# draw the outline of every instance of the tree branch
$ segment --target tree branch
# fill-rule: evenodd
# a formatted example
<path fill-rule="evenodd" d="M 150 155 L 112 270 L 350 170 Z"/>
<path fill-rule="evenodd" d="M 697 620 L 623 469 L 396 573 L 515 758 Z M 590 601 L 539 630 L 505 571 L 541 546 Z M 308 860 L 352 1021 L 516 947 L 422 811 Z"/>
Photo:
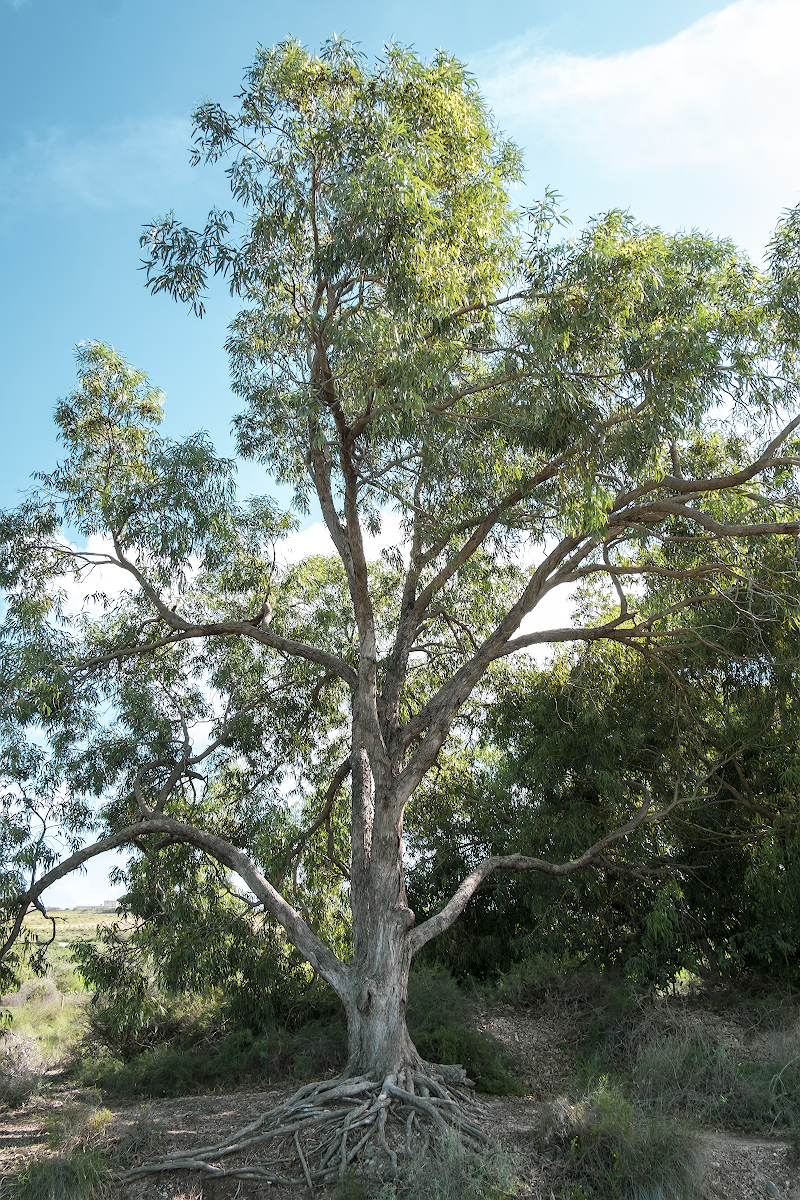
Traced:
<path fill-rule="evenodd" d="M 155 815 L 129 826 L 78 851 L 46 873 L 24 893 L 8 906 L 17 910 L 11 933 L 0 949 L 0 960 L 6 955 L 17 938 L 28 909 L 50 885 L 98 855 L 153 834 L 163 834 L 178 842 L 194 846 L 235 872 L 258 898 L 266 910 L 282 926 L 291 942 L 340 996 L 347 992 L 350 970 L 321 942 L 302 918 L 276 890 L 246 853 L 218 836 L 182 823 L 162 814 Z"/>
<path fill-rule="evenodd" d="M 322 666 L 340 678 L 351 687 L 355 686 L 357 679 L 356 672 L 342 659 L 322 649 L 278 635 L 269 627 L 252 625 L 248 620 L 189 625 L 182 621 L 183 628 L 171 634 L 139 646 L 123 646 L 116 650 L 84 660 L 71 669 L 71 675 L 103 664 L 149 653 L 156 649 L 186 640 L 216 635 L 245 637 L 263 644 L 287 656 L 299 657 Z"/>
<path fill-rule="evenodd" d="M 429 941 L 446 930 L 457 920 L 474 894 L 487 877 L 497 870 L 534 871 L 554 876 L 568 875 L 590 864 L 609 846 L 627 836 L 641 826 L 662 820 L 679 805 L 696 798 L 703 783 L 699 783 L 691 796 L 676 797 L 661 810 L 651 814 L 651 801 L 649 796 L 631 820 L 598 841 L 577 858 L 564 863 L 558 864 L 517 853 L 504 856 L 492 856 L 482 861 L 463 881 L 452 897 L 440 912 L 412 930 L 409 935 L 412 956 Z"/>

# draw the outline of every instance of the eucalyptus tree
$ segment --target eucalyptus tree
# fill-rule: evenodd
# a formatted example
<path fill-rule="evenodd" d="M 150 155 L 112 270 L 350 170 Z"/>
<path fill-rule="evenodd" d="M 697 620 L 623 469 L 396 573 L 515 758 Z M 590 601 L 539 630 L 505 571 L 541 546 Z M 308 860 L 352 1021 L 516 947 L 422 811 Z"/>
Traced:
<path fill-rule="evenodd" d="M 4 524 L 6 706 L 18 841 L 41 774 L 74 830 L 86 819 L 69 808 L 102 793 L 106 835 L 40 874 L 34 851 L 22 850 L 15 894 L 8 905 L 11 944 L 27 908 L 50 883 L 103 849 L 130 843 L 149 855 L 180 842 L 236 873 L 257 902 L 340 998 L 347 1015 L 350 1051 L 344 1079 L 298 1096 L 262 1136 L 328 1122 L 332 1139 L 311 1165 L 295 1138 L 306 1180 L 340 1171 L 373 1133 L 391 1163 L 386 1106 L 401 1105 L 438 1126 L 450 1119 L 468 1139 L 482 1136 L 468 1112 L 462 1072 L 421 1062 L 405 1028 L 406 979 L 413 955 L 456 920 L 483 881 L 496 870 L 573 873 L 631 830 L 655 820 L 703 785 L 676 768 L 668 800 L 660 807 L 632 782 L 623 824 L 563 864 L 515 851 L 476 862 L 440 910 L 418 925 L 407 901 L 403 856 L 403 815 L 491 664 L 534 646 L 611 639 L 651 656 L 715 639 L 703 606 L 723 600 L 745 614 L 752 591 L 772 588 L 764 545 L 797 532 L 797 213 L 779 225 L 768 272 L 760 273 L 728 242 L 640 227 L 618 211 L 593 221 L 575 239 L 556 241 L 553 197 L 532 211 L 515 210 L 510 191 L 522 176 L 519 152 L 499 134 L 471 76 L 445 53 L 426 64 L 395 45 L 372 68 L 352 46 L 335 40 L 316 56 L 293 41 L 256 54 L 234 112 L 206 102 L 195 113 L 194 163 L 225 164 L 233 209 L 215 210 L 196 232 L 169 215 L 145 231 L 148 284 L 202 313 L 207 284 L 220 275 L 243 304 L 226 343 L 242 412 L 234 419 L 240 452 L 293 490 L 299 512 L 317 505 L 332 543 L 332 560 L 281 569 L 279 545 L 288 523 L 267 501 L 236 504 L 230 470 L 200 437 L 175 445 L 157 435 L 157 401 L 147 382 L 105 347 L 83 347 L 79 390 L 57 410 L 68 458 Z M 310 801 L 308 834 L 344 881 L 352 926 L 351 946 L 331 947 L 309 903 L 320 854 L 297 869 L 305 838 L 288 836 L 277 813 L 293 786 Z M 603 611 L 558 629 L 534 630 L 528 619 L 551 592 L 588 580 L 605 581 Z M 100 564 L 126 585 L 70 623 L 64 575 L 83 578 Z M 371 565 L 367 543 L 393 513 L 398 541 Z M 24 747 L 19 730 L 27 719 L 51 731 L 52 753 Z M 636 583 L 651 574 L 671 583 L 651 603 Z"/>

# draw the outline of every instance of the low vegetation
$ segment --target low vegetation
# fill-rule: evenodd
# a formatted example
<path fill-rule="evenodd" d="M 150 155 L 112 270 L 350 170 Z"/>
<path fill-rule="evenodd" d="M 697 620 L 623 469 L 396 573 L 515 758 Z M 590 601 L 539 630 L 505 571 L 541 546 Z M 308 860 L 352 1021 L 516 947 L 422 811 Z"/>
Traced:
<path fill-rule="evenodd" d="M 404 1180 L 397 1183 L 384 1184 L 378 1194 L 379 1200 L 503 1200 L 518 1195 L 521 1183 L 514 1159 L 495 1146 L 470 1154 L 455 1137 L 445 1137 L 434 1144 L 429 1155 L 423 1160 L 416 1160 Z M 335 1192 L 336 1200 L 371 1200 L 375 1190 L 370 1191 L 354 1172 L 350 1174 Z"/>
<path fill-rule="evenodd" d="M 358 1174 L 345 1177 L 337 1200 L 444 1200 L 525 1194 L 532 1161 L 540 1184 L 565 1200 L 693 1200 L 698 1194 L 698 1130 L 704 1126 L 772 1135 L 800 1142 L 800 1003 L 794 994 L 768 985 L 709 987 L 685 978 L 669 993 L 646 992 L 617 975 L 541 958 L 525 961 L 489 986 L 458 982 L 442 967 L 426 967 L 411 976 L 408 1017 L 418 1048 L 432 1059 L 463 1062 L 483 1093 L 515 1096 L 526 1091 L 518 1069 L 500 1045 L 474 1029 L 475 1003 L 497 1003 L 559 1023 L 572 1064 L 551 1101 L 539 1105 L 532 1159 L 515 1163 L 495 1149 L 474 1155 L 455 1141 L 434 1142 L 425 1170 L 412 1168 L 402 1179 L 386 1186 Z M 38 1103 L 48 1115 L 47 1089 L 97 1085 L 110 1103 L 321 1077 L 340 1071 L 346 1050 L 345 1029 L 336 1014 L 297 1011 L 291 1027 L 277 1025 L 258 1034 L 241 1027 L 221 1027 L 219 998 L 161 996 L 162 1027 L 151 1031 L 153 1044 L 124 1058 L 114 1052 L 113 1026 L 104 1025 L 102 1003 L 92 1008 L 88 992 L 59 993 L 54 977 L 26 981 L 16 995 L 6 998 L 13 1019 L 4 1040 L 0 1100 L 7 1109 Z M 114 1134 L 97 1090 L 96 1099 L 46 1116 L 46 1145 L 3 1182 L 2 1200 L 88 1200 L 106 1195 L 112 1175 L 152 1155 L 161 1133 L 146 1105 L 122 1138 Z"/>
<path fill-rule="evenodd" d="M 33 1155 L 14 1176 L 3 1181 L 3 1195 L 10 1200 L 88 1200 L 108 1194 L 112 1168 L 111 1140 L 107 1134 L 112 1113 L 103 1107 L 72 1105 L 49 1116 L 45 1122 L 46 1150 Z"/>

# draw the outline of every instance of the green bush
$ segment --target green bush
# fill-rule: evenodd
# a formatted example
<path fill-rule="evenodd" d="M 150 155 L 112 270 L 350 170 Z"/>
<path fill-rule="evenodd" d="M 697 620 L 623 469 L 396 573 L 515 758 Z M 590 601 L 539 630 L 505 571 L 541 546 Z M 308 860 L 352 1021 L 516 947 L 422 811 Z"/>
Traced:
<path fill-rule="evenodd" d="M 474 997 L 469 995 L 448 970 L 440 966 L 415 968 L 410 974 L 408 984 L 407 1022 L 410 1031 L 424 1031 L 441 1024 L 465 1024 L 471 1016 L 474 1004 Z"/>
<path fill-rule="evenodd" d="M 74 1059 L 85 1033 L 84 1004 L 86 996 L 73 994 L 65 997 L 57 988 L 54 981 L 48 977 L 27 980 L 17 992 L 2 999 L 10 1015 L 10 1026 L 1 1033 L 0 1051 L 4 1067 L 0 1074 L 0 1103 L 13 1107 L 27 1102 L 46 1082 L 46 1073 L 54 1068 L 66 1068 Z"/>
<path fill-rule="evenodd" d="M 155 1048 L 166 1045 L 187 1048 L 225 1036 L 226 1029 L 220 1002 L 214 997 L 206 997 L 193 994 L 171 996 L 158 993 L 155 988 L 150 988 L 126 1009 L 117 999 L 110 1001 L 102 994 L 96 994 L 87 1009 L 86 1017 L 89 1033 L 112 1057 L 127 1061 Z"/>
<path fill-rule="evenodd" d="M 525 1093 L 508 1074 L 497 1047 L 476 1030 L 452 1025 L 439 1027 L 429 1032 L 421 1032 L 413 1035 L 415 1044 L 422 1057 L 431 1062 L 446 1064 L 459 1064 L 465 1068 L 469 1077 L 474 1080 L 478 1091 L 496 1095 L 521 1095 Z"/>
<path fill-rule="evenodd" d="M 427 1060 L 436 1063 L 462 1065 L 481 1092 L 499 1095 L 520 1095 L 522 1091 L 506 1071 L 506 1059 L 499 1045 L 466 1024 L 472 1013 L 474 1002 L 446 970 L 440 967 L 426 967 L 412 973 L 409 978 L 407 1021 L 410 1035 L 420 1055 Z"/>
<path fill-rule="evenodd" d="M 513 964 L 508 970 L 499 976 L 490 993 L 495 998 L 514 1004 L 541 1006 L 542 1002 L 551 1001 L 563 1004 L 585 1004 L 616 1019 L 632 1011 L 635 1005 L 635 994 L 633 986 L 619 970 L 603 970 L 581 964 L 570 958 L 561 958 L 548 954 L 538 954 Z"/>
<path fill-rule="evenodd" d="M 539 1133 L 549 1184 L 552 1191 L 581 1200 L 692 1200 L 699 1195 L 700 1168 L 696 1137 L 674 1121 L 636 1109 L 608 1081 L 604 1081 L 576 1105 L 561 1099 L 543 1111 Z"/>
<path fill-rule="evenodd" d="M 86 1055 L 76 1071 L 80 1083 L 98 1085 L 117 1095 L 161 1096 L 185 1094 L 210 1088 L 235 1086 L 247 1079 L 310 1078 L 328 1074 L 342 1067 L 346 1057 L 346 1028 L 342 1015 L 299 1022 L 303 1006 L 295 1008 L 293 1027 L 276 1026 L 258 1035 L 248 1028 L 237 1027 L 217 1037 L 215 1002 L 188 997 L 165 1000 L 160 1034 L 167 1039 L 144 1052 L 130 1053 L 140 1034 L 129 1036 L 119 1028 L 115 1006 L 106 1024 L 102 1001 L 91 1015 L 91 1030 L 102 1049 L 98 1055 Z M 413 973 L 409 981 L 408 1025 L 411 1037 L 423 1057 L 438 1063 L 462 1065 L 481 1091 L 499 1095 L 521 1094 L 508 1072 L 499 1045 L 467 1026 L 474 1002 L 445 970 L 434 968 Z M 315 991 L 309 1000 L 308 1013 L 316 1012 L 319 1000 Z"/>
<path fill-rule="evenodd" d="M 114 1095 L 174 1096 L 217 1087 L 232 1087 L 256 1076 L 260 1080 L 287 1077 L 303 1079 L 327 1074 L 343 1065 L 346 1047 L 346 1032 L 343 1022 L 312 1022 L 295 1032 L 273 1031 L 258 1039 L 247 1029 L 235 1030 L 222 1040 L 205 1047 L 164 1045 L 125 1061 L 111 1057 L 88 1059 L 79 1067 L 78 1076 L 81 1082 L 96 1084 Z"/>

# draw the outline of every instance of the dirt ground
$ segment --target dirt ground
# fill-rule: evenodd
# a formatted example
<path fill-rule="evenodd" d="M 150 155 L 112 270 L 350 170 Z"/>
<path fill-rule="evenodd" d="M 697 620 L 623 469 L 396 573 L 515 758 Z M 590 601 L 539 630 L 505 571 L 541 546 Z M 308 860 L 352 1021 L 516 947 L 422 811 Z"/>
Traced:
<path fill-rule="evenodd" d="M 559 1016 L 526 1014 L 511 1006 L 494 1005 L 479 1016 L 477 1025 L 480 1030 L 497 1038 L 514 1058 L 515 1078 L 531 1092 L 530 1098 L 489 1100 L 495 1134 L 506 1149 L 520 1151 L 526 1159 L 534 1157 L 531 1141 L 535 1112 L 541 1102 L 554 1096 L 570 1067 L 571 1059 L 569 1046 L 572 1032 Z M 702 1191 L 706 1200 L 751 1200 L 755 1197 L 781 1195 L 796 1200 L 800 1197 L 800 1168 L 793 1162 L 789 1145 L 777 1138 L 735 1136 L 721 1131 L 704 1133 L 702 1144 L 705 1177 Z M 731 1025 L 727 1031 L 730 1042 L 735 1042 L 741 1032 Z M 537 1194 L 535 1162 L 530 1169 L 532 1191 Z M 705 1022 L 716 1023 L 712 1014 L 704 1014 Z"/>
<path fill-rule="evenodd" d="M 521 1098 L 481 1097 L 489 1111 L 485 1130 L 520 1160 L 530 1198 L 549 1197 L 537 1163 L 535 1126 L 541 1103 L 557 1095 L 570 1066 L 569 1031 L 558 1017 L 495 1004 L 479 1016 L 478 1027 L 500 1040 L 514 1060 L 515 1076 L 531 1093 Z M 158 1128 L 158 1152 L 212 1144 L 248 1123 L 294 1090 L 286 1087 L 266 1090 L 149 1101 L 148 1105 L 109 1105 L 113 1114 L 112 1134 L 123 1138 L 133 1130 L 139 1138 L 148 1127 Z M 739 1137 L 718 1130 L 703 1134 L 704 1200 L 750 1200 L 754 1197 L 779 1196 L 800 1200 L 800 1170 L 792 1164 L 789 1146 L 777 1136 Z M 149 1177 L 113 1190 L 113 1200 L 267 1200 L 283 1200 L 305 1194 L 304 1190 L 229 1180 L 214 1180 L 185 1174 L 179 1177 Z M 55 1086 L 47 1099 L 40 1099 L 26 1109 L 0 1114 L 0 1171 L 7 1174 L 44 1143 L 43 1122 L 59 1107 L 80 1100 L 80 1093 Z M 317 1187 L 315 1197 L 322 1200 L 331 1194 Z"/>

